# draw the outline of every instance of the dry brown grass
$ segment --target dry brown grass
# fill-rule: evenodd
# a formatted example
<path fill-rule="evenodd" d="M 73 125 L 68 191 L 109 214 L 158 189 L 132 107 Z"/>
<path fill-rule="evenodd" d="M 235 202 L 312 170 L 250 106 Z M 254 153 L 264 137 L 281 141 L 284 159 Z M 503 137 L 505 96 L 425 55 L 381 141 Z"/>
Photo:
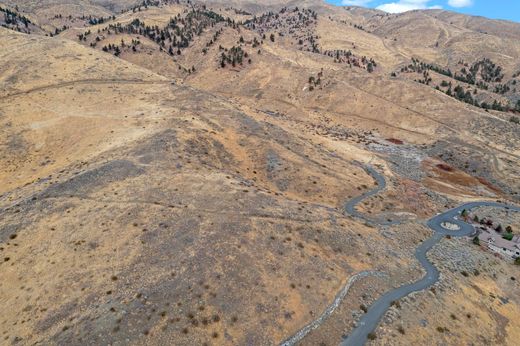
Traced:
<path fill-rule="evenodd" d="M 307 1 L 320 15 L 316 28 L 321 49 L 352 49 L 356 55 L 373 57 L 380 65 L 373 74 L 333 62 L 323 55 L 300 51 L 289 37 L 267 40 L 257 49 L 245 44 L 253 63 L 237 68 L 219 69 L 219 46 L 232 47 L 242 35 L 246 42 L 259 37 L 255 32 L 218 25 L 197 36 L 186 50 L 174 58 L 158 50 L 156 43 L 144 40 L 141 53 L 126 52 L 119 58 L 77 42 L 77 34 L 84 31 L 83 22 L 55 38 L 22 35 L 0 28 L 2 72 L 0 76 L 0 285 L 0 335 L 6 344 L 22 338 L 24 343 L 116 343 L 128 339 L 150 344 L 278 343 L 315 318 L 331 301 L 345 281 L 356 272 L 375 268 L 390 273 L 390 279 L 361 282 L 334 318 L 307 343 L 341 339 L 353 323 L 351 311 L 368 308 L 364 295 L 368 291 L 375 297 L 389 287 L 421 276 L 413 265 L 413 249 L 429 232 L 412 222 L 388 234 L 343 214 L 344 202 L 375 184 L 357 162 L 373 164 L 389 179 L 388 189 L 359 210 L 376 214 L 387 210 L 423 219 L 445 208 L 444 200 L 432 197 L 437 193 L 456 202 L 469 199 L 503 197 L 490 178 L 511 184 L 510 172 L 518 168 L 515 149 L 506 146 L 492 125 L 488 133 L 467 130 L 477 121 L 502 121 L 500 117 L 464 104 L 405 78 L 391 78 L 388 73 L 415 56 L 439 62 L 447 61 L 451 49 L 464 58 L 475 57 L 479 50 L 513 45 L 510 55 L 517 58 L 518 45 L 496 35 L 486 40 L 458 24 L 447 24 L 444 14 L 433 12 L 380 17 L 361 9 L 340 11 L 315 1 Z M 488 338 L 493 328 L 504 328 L 502 341 L 507 344 L 516 337 L 514 317 L 518 314 L 518 302 L 477 309 L 478 291 L 507 292 L 513 280 L 494 283 L 487 276 L 457 275 L 458 295 L 441 295 L 434 304 L 424 299 L 424 309 L 436 322 L 427 332 L 409 323 L 393 327 L 405 344 L 440 335 L 434 328 L 451 313 L 461 321 L 467 313 Z M 498 164 L 491 167 L 486 177 L 453 166 L 429 156 L 418 167 L 426 178 L 415 181 L 394 171 L 389 155 L 372 151 L 374 145 L 385 145 L 399 152 L 411 146 L 424 152 L 439 141 L 446 141 L 449 148 L 480 148 L 483 160 L 496 154 Z M 111 14 L 105 3 L 72 5 L 60 2 L 39 11 L 31 0 L 19 4 L 45 28 L 58 24 L 47 19 L 55 10 L 77 14 L 78 8 L 94 15 Z M 161 25 L 187 8 L 182 4 L 117 15 L 116 22 L 127 23 L 138 17 L 151 25 Z M 466 340 L 475 340 L 470 322 L 441 333 L 448 343 L 454 329 Z M 237 19 L 249 17 L 219 4 L 214 10 Z M 214 32 L 222 27 L 224 32 L 204 56 L 202 50 Z M 306 87 L 309 77 L 322 73 L 322 84 L 311 92 Z M 127 34 L 107 38 L 103 44 L 132 40 Z M 258 14 L 263 9 L 251 2 L 243 8 Z M 512 65 L 495 52 L 493 56 L 509 70 Z M 192 75 L 179 71 L 179 67 L 197 67 Z M 376 343 L 389 337 L 377 330 Z M 431 45 L 444 36 L 440 50 Z M 116 8 L 128 6 L 132 1 L 119 1 Z M 350 24 L 362 24 L 368 31 L 358 30 Z"/>

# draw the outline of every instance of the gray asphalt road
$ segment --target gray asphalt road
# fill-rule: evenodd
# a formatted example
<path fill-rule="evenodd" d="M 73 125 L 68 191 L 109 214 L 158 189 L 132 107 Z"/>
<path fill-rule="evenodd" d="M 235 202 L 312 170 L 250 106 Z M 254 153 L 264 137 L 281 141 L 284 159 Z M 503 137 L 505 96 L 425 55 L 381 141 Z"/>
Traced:
<path fill-rule="evenodd" d="M 402 222 L 401 220 L 379 220 L 368 218 L 368 216 L 356 210 L 356 206 L 362 201 L 367 198 L 373 196 L 377 194 L 386 188 L 386 181 L 384 177 L 376 171 L 373 167 L 369 166 L 363 166 L 364 169 L 373 177 L 377 184 L 375 188 L 365 192 L 359 196 L 353 198 L 346 203 L 344 207 L 345 211 L 349 214 L 355 217 L 363 219 L 368 222 L 373 224 L 382 225 L 393 225 L 398 224 Z"/>
<path fill-rule="evenodd" d="M 463 209 L 469 210 L 476 207 L 483 206 L 488 206 L 507 209 L 520 212 L 519 207 L 488 201 L 467 203 L 433 217 L 427 221 L 427 225 L 435 232 L 432 236 L 417 247 L 415 254 L 417 259 L 426 271 L 426 275 L 421 279 L 413 283 L 404 285 L 388 292 L 383 295 L 370 306 L 367 312 L 359 321 L 358 325 L 346 339 L 342 341 L 340 345 L 345 346 L 353 346 L 364 345 L 368 338 L 368 334 L 375 330 L 381 319 L 390 306 L 393 301 L 400 299 L 413 292 L 425 289 L 437 282 L 439 278 L 439 271 L 426 257 L 427 252 L 445 236 L 450 235 L 454 237 L 470 236 L 475 230 L 470 224 L 455 218 L 461 213 Z M 363 214 L 359 213 L 355 210 L 355 205 L 365 198 L 374 195 L 383 189 L 386 185 L 384 177 L 372 168 L 367 166 L 367 170 L 374 178 L 378 183 L 378 187 L 361 195 L 348 202 L 345 208 L 347 212 L 357 217 L 365 218 Z M 440 225 L 444 222 L 448 222 L 459 225 L 460 229 L 455 231 L 445 229 Z"/>

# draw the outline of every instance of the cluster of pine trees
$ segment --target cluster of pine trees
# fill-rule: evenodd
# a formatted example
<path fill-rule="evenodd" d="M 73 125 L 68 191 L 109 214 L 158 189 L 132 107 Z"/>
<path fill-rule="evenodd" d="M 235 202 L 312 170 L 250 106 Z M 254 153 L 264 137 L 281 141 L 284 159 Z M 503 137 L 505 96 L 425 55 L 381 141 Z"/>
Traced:
<path fill-rule="evenodd" d="M 243 50 L 241 46 L 234 46 L 228 49 L 221 47 L 223 46 L 219 47 L 222 52 L 220 58 L 220 64 L 221 68 L 225 68 L 228 65 L 235 67 L 238 65 L 243 65 L 245 58 L 247 61 L 250 65 L 253 61 L 249 58 L 249 54 Z"/>
<path fill-rule="evenodd" d="M 172 50 L 188 47 L 190 42 L 197 36 L 201 35 L 206 28 L 211 27 L 220 22 L 226 21 L 222 16 L 212 11 L 197 9 L 192 9 L 185 17 L 181 17 L 180 13 L 177 17 L 171 19 L 167 25 L 163 28 L 156 26 L 149 26 L 138 19 L 134 19 L 130 24 L 125 25 L 121 25 L 121 23 L 111 24 L 103 30 L 109 34 L 114 33 L 124 33 L 144 36 L 155 42 L 163 47 L 169 46 Z"/>
<path fill-rule="evenodd" d="M 308 86 L 309 84 L 308 90 L 312 92 L 313 90 L 314 92 L 315 88 L 321 86 L 322 82 L 323 73 L 323 69 L 315 76 L 310 76 L 308 80 Z"/>
<path fill-rule="evenodd" d="M 143 1 L 135 5 L 129 9 L 122 11 L 123 12 L 130 11 L 130 10 L 135 13 L 135 12 L 139 12 L 143 9 L 147 9 L 149 7 L 157 7 L 161 5 L 176 4 L 180 4 L 180 0 L 143 0 Z M 191 4 L 190 0 L 186 0 L 188 1 L 185 3 Z"/>
<path fill-rule="evenodd" d="M 415 80 L 420 83 L 428 85 L 433 81 L 428 72 L 433 71 L 467 84 L 475 86 L 480 89 L 488 90 L 501 95 L 508 93 L 511 89 L 510 85 L 516 85 L 516 80 L 513 80 L 508 83 L 494 85 L 493 89 L 490 88 L 488 83 L 501 83 L 504 76 L 502 72 L 502 68 L 489 59 L 485 58 L 478 61 L 470 65 L 460 60 L 458 64 L 463 66 L 460 71 L 454 73 L 448 68 L 443 68 L 433 64 L 425 63 L 416 58 L 412 58 L 412 63 L 402 68 L 400 72 L 414 72 L 423 74 L 423 79 Z M 504 105 L 495 98 L 492 103 L 480 102 L 473 96 L 477 94 L 477 88 L 472 91 L 466 90 L 460 84 L 452 88 L 452 83 L 443 80 L 440 85 L 435 89 L 447 88 L 444 92 L 449 96 L 451 96 L 463 102 L 486 109 L 491 109 L 501 111 L 508 111 L 513 110 L 520 111 L 520 105 L 516 104 L 514 106 Z M 394 72 L 392 76 L 397 76 Z"/>
<path fill-rule="evenodd" d="M 476 86 L 481 89 L 488 90 L 490 86 L 486 83 L 500 83 L 505 75 L 502 72 L 502 68 L 494 63 L 490 59 L 484 58 L 474 63 L 470 66 L 462 61 L 459 61 L 459 65 L 463 65 L 460 71 L 454 73 L 448 68 L 443 68 L 433 64 L 425 63 L 416 58 L 412 58 L 412 63 L 405 67 L 401 68 L 401 72 L 413 72 L 422 73 L 426 70 L 430 70 L 465 83 Z M 493 90 L 494 92 L 503 94 L 511 89 L 506 84 L 499 84 Z"/>
<path fill-rule="evenodd" d="M 103 17 L 93 17 L 89 15 L 88 17 L 86 16 L 82 16 L 84 17 L 80 18 L 87 21 L 89 25 L 93 25 L 102 24 L 107 22 L 111 20 L 115 20 L 116 17 L 115 16 Z"/>
<path fill-rule="evenodd" d="M 291 9 L 284 7 L 280 11 L 275 13 L 271 11 L 246 21 L 242 24 L 247 28 L 256 31 L 266 39 L 265 34 L 271 31 L 277 31 L 279 36 L 291 35 L 300 46 L 300 49 L 309 51 L 319 53 L 319 48 L 316 40 L 317 38 L 313 32 L 313 28 L 316 24 L 317 20 L 317 13 L 310 9 L 300 9 L 297 7 Z M 270 41 L 275 42 L 275 35 L 270 33 Z"/>
<path fill-rule="evenodd" d="M 114 52 L 112 53 L 116 56 L 120 56 L 121 52 L 121 50 L 118 45 L 113 44 L 109 44 L 109 45 L 103 47 L 102 50 L 106 52 Z"/>
<path fill-rule="evenodd" d="M 491 109 L 499 111 L 508 111 L 509 107 L 503 105 L 495 99 L 491 104 L 484 101 L 480 102 L 474 98 L 470 90 L 466 90 L 460 85 L 456 85 L 452 90 L 452 83 L 450 82 L 442 81 L 440 86 L 447 87 L 447 90 L 445 91 L 446 95 L 453 97 L 460 101 L 485 109 Z M 436 90 L 441 90 L 437 85 Z M 476 88 L 473 92 L 473 94 L 476 94 Z"/>
<path fill-rule="evenodd" d="M 26 17 L 18 13 L 7 8 L 0 7 L 0 12 L 2 12 L 4 17 L 4 23 L 2 23 L 2 26 L 19 32 L 30 33 L 29 26 L 32 22 Z"/>
<path fill-rule="evenodd" d="M 159 45 L 161 49 L 172 55 L 181 55 L 181 49 L 188 47 L 195 37 L 201 35 L 207 28 L 212 27 L 219 23 L 223 23 L 230 26 L 237 25 L 233 21 L 228 18 L 226 19 L 220 15 L 212 11 L 201 8 L 194 8 L 183 17 L 179 14 L 175 17 L 170 19 L 169 23 L 165 27 L 161 28 L 158 26 L 150 26 L 136 18 L 131 23 L 124 25 L 120 23 L 110 24 L 101 30 L 98 30 L 98 34 L 102 34 L 110 35 L 115 34 L 124 34 L 139 35 L 147 38 L 153 41 Z M 80 41 L 85 41 L 91 30 L 77 36 Z M 208 46 L 212 44 L 223 31 L 219 30 L 208 44 Z M 118 51 L 107 46 L 105 51 L 113 51 L 120 55 L 120 50 Z M 96 42 L 102 41 L 99 35 L 96 38 Z M 132 45 L 134 52 L 136 45 Z M 149 2 L 144 3 L 149 5 Z"/>
<path fill-rule="evenodd" d="M 256 16 L 250 20 L 245 22 L 244 26 L 261 34 L 264 40 L 266 39 L 266 33 L 271 32 L 270 37 L 271 42 L 275 42 L 275 36 L 271 31 L 277 31 L 279 36 L 291 35 L 301 50 L 322 54 L 333 58 L 335 63 L 344 63 L 354 67 L 366 68 L 368 72 L 373 72 L 377 65 L 374 59 L 363 57 L 357 57 L 349 50 L 326 50 L 322 52 L 318 43 L 318 37 L 315 33 L 315 27 L 317 23 L 318 14 L 311 9 L 300 9 L 297 7 L 291 9 L 287 8 L 282 8 L 278 13 L 268 12 L 260 16 Z"/>

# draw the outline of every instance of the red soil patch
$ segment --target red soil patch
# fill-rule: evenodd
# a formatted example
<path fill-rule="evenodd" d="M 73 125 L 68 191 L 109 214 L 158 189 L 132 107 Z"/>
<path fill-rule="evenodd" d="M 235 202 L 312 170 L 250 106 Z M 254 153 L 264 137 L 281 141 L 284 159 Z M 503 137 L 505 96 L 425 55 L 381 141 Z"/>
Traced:
<path fill-rule="evenodd" d="M 442 170 L 449 172 L 453 172 L 455 170 L 452 167 L 446 164 L 440 163 L 441 164 L 437 164 L 436 167 Z"/>
<path fill-rule="evenodd" d="M 389 139 L 385 139 L 389 142 L 394 143 L 392 144 L 402 145 L 404 142 L 401 140 L 393 138 L 387 138 Z"/>
<path fill-rule="evenodd" d="M 478 181 L 483 185 L 484 185 L 493 191 L 500 193 L 503 192 L 498 188 L 496 187 L 484 178 L 480 177 L 477 177 Z"/>

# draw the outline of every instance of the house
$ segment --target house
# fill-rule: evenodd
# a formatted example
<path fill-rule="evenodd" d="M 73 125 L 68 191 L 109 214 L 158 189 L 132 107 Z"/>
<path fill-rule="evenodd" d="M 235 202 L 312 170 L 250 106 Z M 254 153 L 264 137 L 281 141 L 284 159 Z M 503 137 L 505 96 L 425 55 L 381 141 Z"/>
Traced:
<path fill-rule="evenodd" d="M 486 244 L 487 247 L 494 252 L 507 256 L 514 259 L 515 258 L 520 257 L 520 237 L 516 236 L 510 241 L 505 239 L 498 233 L 492 230 L 485 229 L 480 232 L 478 236 L 480 242 Z"/>

